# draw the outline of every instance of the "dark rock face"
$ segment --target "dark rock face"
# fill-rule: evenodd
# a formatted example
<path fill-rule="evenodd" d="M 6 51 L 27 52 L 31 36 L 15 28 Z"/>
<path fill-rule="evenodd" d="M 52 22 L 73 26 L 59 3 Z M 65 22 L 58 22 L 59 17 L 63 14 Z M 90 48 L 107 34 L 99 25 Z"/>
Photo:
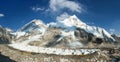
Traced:
<path fill-rule="evenodd" d="M 85 31 L 81 29 L 77 28 L 75 31 L 75 35 L 78 39 L 79 38 L 80 41 L 87 41 L 88 39 L 88 33 Z"/>
<path fill-rule="evenodd" d="M 63 29 L 59 28 L 60 29 L 56 28 L 51 28 L 47 29 L 47 30 L 40 40 L 40 42 L 31 42 L 28 44 L 36 46 L 52 47 L 67 47 L 67 48 L 71 47 L 71 44 L 75 42 L 78 42 L 79 44 L 79 42 L 84 45 L 87 46 L 88 45 L 93 47 L 96 46 L 101 45 L 101 43 L 110 43 L 110 41 L 108 41 L 108 38 L 99 38 L 94 35 L 91 33 L 86 32 L 85 30 L 80 28 L 76 28 L 76 31 L 75 29 L 74 34 L 75 38 L 72 37 L 72 35 L 62 37 L 61 32 L 62 34 L 61 30 Z M 78 47 L 75 48 L 83 47 L 81 45 L 80 47 L 80 43 Z"/>
<path fill-rule="evenodd" d="M 100 38 L 96 38 L 96 42 L 99 44 L 100 44 L 104 41 Z"/>
<path fill-rule="evenodd" d="M 0 53 L 0 62 L 17 62 L 13 60 L 8 57 L 3 55 Z"/>
<path fill-rule="evenodd" d="M 59 43 L 55 41 L 57 41 L 61 36 L 60 34 L 60 30 L 58 29 L 52 29 L 54 28 L 50 29 L 47 31 L 43 37 L 43 39 L 46 39 L 42 41 L 46 42 L 44 41 L 49 41 L 48 44 L 44 45 L 47 47 L 51 47 L 56 45 L 57 44 Z M 51 32 L 52 32 L 52 33 L 51 34 Z"/>
<path fill-rule="evenodd" d="M 9 32 L 7 32 L 4 28 L 0 27 L 0 44 L 9 44 L 11 39 L 11 34 L 10 36 Z"/>
<path fill-rule="evenodd" d="M 83 39 L 88 38 L 88 34 L 85 30 L 78 28 L 76 28 L 75 35 L 76 37 L 83 38 Z"/>
<path fill-rule="evenodd" d="M 120 42 L 120 37 L 117 36 L 113 34 L 112 37 L 118 42 Z"/>
<path fill-rule="evenodd" d="M 98 38 L 94 35 L 85 31 L 85 30 L 78 28 L 76 28 L 75 33 L 76 38 L 78 38 L 80 42 L 86 43 L 86 45 L 89 41 L 90 42 L 98 44 L 101 44 L 103 42 L 107 42 L 108 43 L 113 40 L 111 40 L 111 39 L 106 37 L 104 38 Z"/>
<path fill-rule="evenodd" d="M 95 41 L 95 37 L 96 38 L 93 34 L 89 33 L 82 29 L 78 28 L 76 28 L 75 33 L 76 38 L 78 38 L 80 42 L 87 43 L 91 41 Z"/>
<path fill-rule="evenodd" d="M 9 44 L 10 43 L 9 39 L 3 36 L 1 37 L 0 38 L 0 44 Z"/>

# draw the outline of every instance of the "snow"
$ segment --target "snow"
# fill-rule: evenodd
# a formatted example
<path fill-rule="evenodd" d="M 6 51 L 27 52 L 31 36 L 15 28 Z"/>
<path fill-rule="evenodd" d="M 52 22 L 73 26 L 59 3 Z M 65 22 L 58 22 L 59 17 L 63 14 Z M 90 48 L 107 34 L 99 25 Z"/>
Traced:
<path fill-rule="evenodd" d="M 83 29 L 90 33 L 93 33 L 96 37 L 103 38 L 104 38 L 102 31 L 103 29 L 99 27 L 92 26 L 88 26 L 87 24 L 87 29 Z"/>
<path fill-rule="evenodd" d="M 104 29 L 103 28 L 104 35 L 105 35 L 110 38 L 114 40 L 115 42 L 115 39 L 110 35 L 112 34 L 110 34 Z"/>
<path fill-rule="evenodd" d="M 16 36 L 17 39 L 22 36 L 28 35 L 30 31 L 31 32 L 36 32 L 42 34 L 40 36 L 44 35 L 44 34 L 46 30 L 46 25 L 40 20 L 34 19 L 36 20 L 33 20 L 25 25 L 20 29 L 16 32 L 12 33 L 11 34 L 15 36 Z"/>
<path fill-rule="evenodd" d="M 55 22 L 51 22 L 47 24 L 47 27 L 51 27 L 52 25 L 52 27 L 56 25 L 56 23 Z"/>
<path fill-rule="evenodd" d="M 69 36 L 74 40 L 76 40 L 74 33 L 74 31 L 68 31 L 70 32 L 62 31 L 61 30 L 61 35 L 64 37 Z"/>
<path fill-rule="evenodd" d="M 26 40 L 20 43 L 9 44 L 9 46 L 19 50 L 30 52 L 41 53 L 51 54 L 62 55 L 85 55 L 93 53 L 99 50 L 100 49 L 70 49 L 54 48 L 50 48 L 52 47 L 46 48 L 45 47 L 31 46 L 27 44 L 33 41 L 40 41 L 41 38 L 44 34 L 46 30 L 46 25 L 40 20 L 34 20 L 30 22 L 24 26 L 18 31 L 14 33 L 11 33 L 16 36 L 17 39 L 22 36 L 28 35 L 27 31 L 28 33 L 28 31 L 32 31 L 36 30 L 42 33 L 42 34 L 35 35 L 33 36 L 28 36 L 30 37 Z M 66 44 L 72 48 L 77 48 L 79 46 L 83 47 L 82 46 L 84 45 L 80 42 L 76 40 L 78 39 L 76 39 L 74 33 L 76 29 L 77 28 L 84 29 L 86 32 L 91 33 L 97 37 L 102 38 L 107 38 L 105 37 L 112 39 L 114 42 L 115 40 L 105 29 L 98 27 L 94 26 L 90 26 L 80 20 L 74 15 L 72 16 L 71 16 L 68 18 L 62 21 L 52 22 L 48 24 L 47 23 L 47 27 L 53 27 L 62 28 L 63 30 L 61 32 L 61 37 L 55 42 L 59 42 L 62 38 L 63 40 L 63 37 L 68 37 L 69 35 L 72 39 L 73 40 L 68 40 L 68 44 Z M 46 43 L 48 42 L 43 42 Z"/>
<path fill-rule="evenodd" d="M 36 31 L 36 30 L 42 32 L 44 31 L 43 30 L 47 29 L 46 28 L 46 25 L 40 20 L 35 19 L 25 25 L 20 29 L 17 31 L 30 32 L 34 30 Z M 41 30 L 42 30 L 42 31 L 41 31 Z"/>
<path fill-rule="evenodd" d="M 39 47 L 35 46 L 25 45 L 18 43 L 14 44 L 9 44 L 9 46 L 22 51 L 32 52 L 37 53 L 43 53 L 50 54 L 63 55 L 84 55 L 91 54 L 99 50 L 100 49 L 69 49 L 55 48 L 51 48 Z"/>
<path fill-rule="evenodd" d="M 85 30 L 85 27 L 84 30 L 95 35 L 95 36 L 99 38 L 103 38 L 107 37 L 112 39 L 114 41 L 116 40 L 110 35 L 112 34 L 110 34 L 103 28 L 92 26 L 87 25 Z"/>
<path fill-rule="evenodd" d="M 72 48 L 76 48 L 85 46 L 80 42 L 78 41 L 72 41 L 74 42 L 69 42 L 69 44 L 68 45 Z"/>
<path fill-rule="evenodd" d="M 59 21 L 55 22 L 57 23 L 53 22 L 47 25 L 54 27 L 59 27 L 64 28 L 65 31 L 75 31 L 76 27 L 79 28 L 83 29 L 87 32 L 91 33 L 97 37 L 99 38 L 103 38 L 107 37 L 112 39 L 114 41 L 116 40 L 110 35 L 112 34 L 110 34 L 103 28 L 98 27 L 94 26 L 90 26 L 83 22 L 79 19 L 78 20 L 77 16 L 73 15 L 74 16 L 71 16 L 68 18 L 62 21 Z"/>
<path fill-rule="evenodd" d="M 20 29 L 19 30 L 19 31 L 24 30 L 27 26 L 32 27 L 32 26 L 41 24 L 44 23 L 40 20 L 35 19 L 30 22 L 26 24 Z M 30 25 L 31 26 L 29 26 L 29 25 Z M 26 29 L 26 31 L 27 31 L 27 30 Z"/>
<path fill-rule="evenodd" d="M 16 33 L 11 33 L 11 34 L 16 36 L 17 39 L 22 36 L 26 35 L 26 33 L 24 32 L 14 32 Z"/>
<path fill-rule="evenodd" d="M 4 28 L 7 30 L 5 31 L 11 32 L 13 31 L 9 28 Z"/>
<path fill-rule="evenodd" d="M 75 26 L 80 26 L 87 25 L 85 23 L 81 21 L 74 15 L 72 16 L 71 16 L 63 21 L 59 21 L 57 22 L 65 25 L 66 26 L 70 26 L 68 27 Z"/>
<path fill-rule="evenodd" d="M 61 37 L 55 42 L 58 42 L 65 37 L 69 36 L 73 39 L 72 40 L 68 40 L 69 43 L 67 45 L 72 48 L 78 48 L 78 46 L 81 47 L 84 45 L 80 42 L 76 40 L 78 39 L 75 38 L 74 31 L 68 31 L 70 32 L 62 31 L 61 32 Z"/>
<path fill-rule="evenodd" d="M 27 40 L 26 40 L 20 44 L 27 45 L 29 45 L 27 44 L 33 41 L 39 41 L 40 39 L 39 40 L 40 37 L 37 38 L 37 36 L 33 36 L 33 38 L 31 38 Z M 36 38 L 35 39 L 35 37 L 36 37 Z"/>
<path fill-rule="evenodd" d="M 24 51 L 38 53 L 54 54 L 59 55 L 84 55 L 91 54 L 91 51 L 93 54 L 96 50 L 97 52 L 97 49 L 78 49 L 80 50 L 74 49 L 69 49 L 55 48 L 49 48 L 51 47 L 47 48 L 43 47 L 33 46 L 28 45 L 28 43 L 30 43 L 32 41 L 39 41 L 42 35 L 36 35 L 34 36 L 30 36 L 29 39 L 24 41 L 20 43 L 9 44 L 9 46 L 19 50 Z M 68 37 L 68 35 L 72 35 L 73 37 L 74 32 L 72 31 L 68 32 L 64 32 L 63 30 L 63 35 L 55 42 L 59 42 L 63 37 L 67 35 Z M 75 46 L 79 46 L 82 44 L 75 42 L 74 42 L 69 45 L 72 45 L 74 47 Z M 21 32 L 17 32 L 19 35 L 20 37 Z M 87 51 L 88 50 L 90 51 Z"/>
<path fill-rule="evenodd" d="M 63 33 L 60 35 L 64 36 L 68 36 L 73 35 L 71 34 L 75 32 L 71 31 L 69 32 L 61 31 Z"/>
<path fill-rule="evenodd" d="M 36 36 L 31 36 L 30 35 L 29 40 L 34 39 L 38 39 L 42 37 L 42 35 L 34 35 Z"/>

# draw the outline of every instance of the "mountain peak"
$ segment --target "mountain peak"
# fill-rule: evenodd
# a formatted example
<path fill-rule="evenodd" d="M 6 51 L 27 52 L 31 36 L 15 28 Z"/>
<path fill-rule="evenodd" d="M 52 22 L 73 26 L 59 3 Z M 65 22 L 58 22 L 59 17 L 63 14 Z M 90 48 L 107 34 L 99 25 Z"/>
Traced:
<path fill-rule="evenodd" d="M 79 18 L 75 15 L 69 17 L 73 18 Z"/>
<path fill-rule="evenodd" d="M 85 25 L 83 26 L 87 25 L 79 19 L 78 18 L 76 15 L 72 15 L 74 16 L 70 16 L 70 17 L 63 20 L 64 21 L 58 21 L 61 23 L 67 26 L 81 26 Z"/>
<path fill-rule="evenodd" d="M 37 19 L 32 20 L 30 23 L 35 23 L 37 25 L 44 24 L 41 20 Z"/>
<path fill-rule="evenodd" d="M 87 25 L 87 24 L 83 22 L 75 15 L 71 16 L 70 17 L 63 20 L 64 21 L 58 21 L 57 23 L 53 23 L 50 25 L 53 25 L 55 27 L 59 27 L 64 28 L 68 30 L 73 30 L 71 31 L 75 30 L 75 27 L 82 29 L 89 33 L 91 33 L 97 37 L 100 38 L 105 38 L 106 37 L 112 39 L 114 41 L 116 40 L 103 28 L 98 27 L 94 26 Z"/>
<path fill-rule="evenodd" d="M 19 31 L 29 31 L 34 30 L 40 28 L 46 28 L 46 26 L 42 21 L 38 19 L 35 19 L 31 21 L 22 27 Z"/>

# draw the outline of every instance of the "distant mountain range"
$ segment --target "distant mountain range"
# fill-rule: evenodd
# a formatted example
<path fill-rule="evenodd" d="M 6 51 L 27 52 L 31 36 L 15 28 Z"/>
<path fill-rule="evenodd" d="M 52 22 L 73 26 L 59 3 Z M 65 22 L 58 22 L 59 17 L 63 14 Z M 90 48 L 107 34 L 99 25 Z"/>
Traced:
<path fill-rule="evenodd" d="M 47 47 L 52 47 L 73 48 L 78 48 L 88 45 L 95 44 L 110 43 L 114 43 L 119 41 L 120 39 L 120 38 L 115 35 L 112 35 L 105 30 L 104 28 L 93 26 L 88 25 L 80 20 L 77 16 L 74 15 L 67 18 L 62 21 L 53 22 L 46 24 L 40 20 L 33 20 L 30 22 L 26 24 L 21 28 L 19 29 L 15 32 L 12 31 L 12 30 L 0 27 L 0 36 L 1 34 L 0 41 L 1 39 L 1 44 L 5 42 L 5 43 L 9 42 L 7 43 L 20 43 L 26 45 L 38 46 Z"/>

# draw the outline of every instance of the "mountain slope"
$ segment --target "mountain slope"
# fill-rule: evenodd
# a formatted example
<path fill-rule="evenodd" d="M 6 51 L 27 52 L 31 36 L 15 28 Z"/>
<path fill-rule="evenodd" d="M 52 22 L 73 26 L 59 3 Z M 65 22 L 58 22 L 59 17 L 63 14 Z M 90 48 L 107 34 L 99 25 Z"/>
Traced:
<path fill-rule="evenodd" d="M 41 32 L 41 29 L 45 29 L 47 26 L 40 20 L 35 20 L 37 19 L 33 20 L 22 27 L 19 31 L 29 32 L 33 30 L 40 30 Z"/>
<path fill-rule="evenodd" d="M 116 41 L 104 28 L 102 28 L 94 26 L 90 26 L 83 22 L 79 19 L 78 20 L 77 16 L 73 15 L 74 16 L 71 16 L 62 21 L 53 22 L 49 23 L 46 25 L 40 20 L 33 20 L 25 25 L 15 33 L 14 34 L 16 37 L 14 41 L 18 43 L 18 42 L 24 44 L 22 43 L 26 43 L 25 45 L 39 46 L 46 47 L 52 47 L 73 48 L 78 48 L 86 46 L 92 43 L 93 45 L 93 43 L 100 44 L 104 42 L 112 43 Z"/>
<path fill-rule="evenodd" d="M 72 16 L 71 16 L 63 21 L 59 21 L 56 23 L 50 23 L 49 26 L 56 27 L 58 27 L 65 28 L 65 29 L 70 31 L 71 30 L 75 31 L 76 28 L 79 28 L 84 30 L 89 33 L 91 33 L 97 37 L 100 38 L 107 38 L 107 40 L 110 39 L 109 41 L 111 41 L 111 42 L 116 40 L 110 35 L 112 34 L 110 34 L 103 28 L 98 27 L 94 26 L 90 26 L 86 24 L 80 20 L 74 15 Z"/>
<path fill-rule="evenodd" d="M 7 44 L 11 43 L 12 37 L 12 35 L 10 35 L 11 30 L 10 32 L 6 27 L 6 29 L 1 26 L 0 27 L 0 44 Z"/>
<path fill-rule="evenodd" d="M 16 32 L 12 33 L 11 34 L 15 36 L 15 40 L 14 38 L 13 42 L 22 42 L 22 41 L 30 39 L 32 37 L 38 35 L 36 36 L 41 36 L 39 38 L 43 35 L 44 35 L 45 30 L 46 32 L 47 26 L 40 20 L 35 19 L 30 22 L 26 24 Z"/>

